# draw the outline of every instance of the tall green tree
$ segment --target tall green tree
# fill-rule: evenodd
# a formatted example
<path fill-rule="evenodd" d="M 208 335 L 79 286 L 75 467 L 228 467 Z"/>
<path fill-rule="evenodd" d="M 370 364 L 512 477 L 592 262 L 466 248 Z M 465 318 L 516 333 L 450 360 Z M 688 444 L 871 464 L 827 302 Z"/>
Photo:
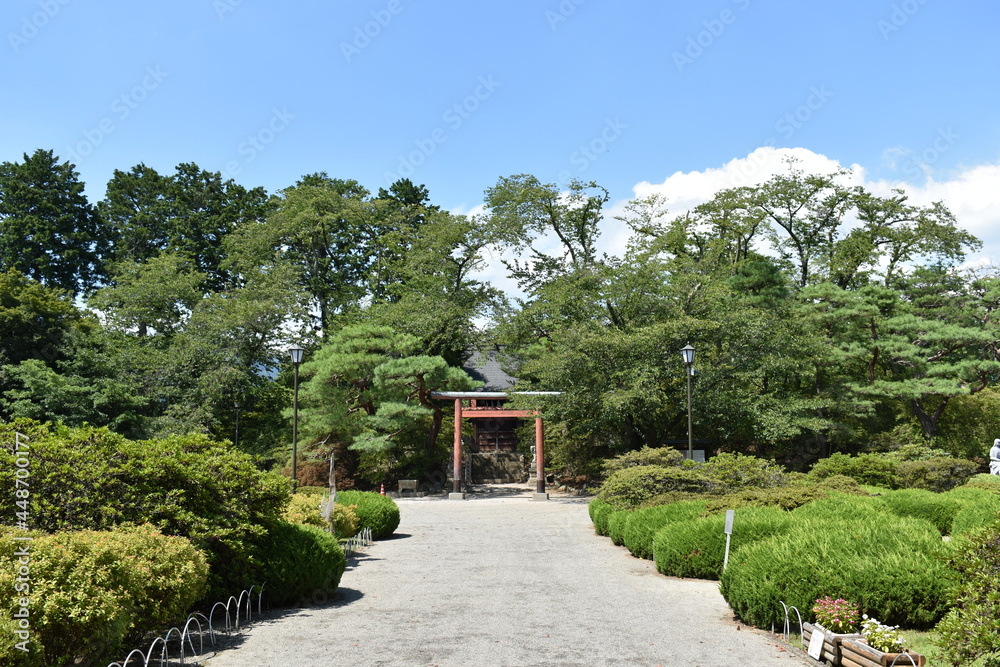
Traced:
<path fill-rule="evenodd" d="M 31 155 L 24 154 L 22 162 L 3 162 L 0 166 L 0 270 L 14 269 L 43 284 L 64 290 L 74 295 L 94 289 L 102 280 L 102 258 L 106 248 L 106 235 L 98 217 L 84 194 L 84 186 L 72 164 L 58 161 L 53 151 L 38 149 Z"/>

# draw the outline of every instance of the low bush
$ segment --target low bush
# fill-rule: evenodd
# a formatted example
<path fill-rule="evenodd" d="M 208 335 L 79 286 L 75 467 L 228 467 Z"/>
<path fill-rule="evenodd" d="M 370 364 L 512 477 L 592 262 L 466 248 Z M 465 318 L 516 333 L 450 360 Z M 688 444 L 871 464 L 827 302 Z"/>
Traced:
<path fill-rule="evenodd" d="M 658 571 L 669 576 L 685 577 L 717 580 L 721 576 L 725 552 L 726 536 L 724 532 L 725 514 L 716 514 L 667 525 L 656 533 L 653 542 L 654 559 Z M 732 555 L 739 548 L 772 536 L 786 533 L 794 523 L 790 513 L 773 507 L 750 507 L 740 509 L 735 513 L 730 549 Z"/>
<path fill-rule="evenodd" d="M 623 534 L 624 545 L 638 558 L 653 559 L 653 539 L 656 532 L 666 525 L 695 518 L 703 513 L 706 503 L 699 500 L 677 502 L 667 505 L 640 508 L 630 513 L 626 522 Z"/>
<path fill-rule="evenodd" d="M 632 510 L 615 510 L 610 513 L 607 523 L 607 535 L 615 545 L 620 546 L 624 545 L 624 532 L 626 523 Z"/>
<path fill-rule="evenodd" d="M 635 466 L 613 473 L 603 484 L 599 493 L 601 499 L 619 509 L 633 508 L 658 495 L 674 492 L 711 493 L 717 486 L 717 482 L 700 470 L 693 468 L 679 467 L 671 468 L 652 466 Z"/>
<path fill-rule="evenodd" d="M 359 520 L 355 510 L 356 506 L 346 506 L 335 502 L 333 514 L 333 529 L 336 536 L 340 538 L 348 538 L 352 537 L 358 533 Z"/>
<path fill-rule="evenodd" d="M 608 519 L 615 508 L 598 497 L 591 500 L 588 506 L 588 511 L 594 525 L 595 531 L 598 535 L 604 536 L 608 536 Z"/>
<path fill-rule="evenodd" d="M 305 494 L 298 492 L 292 495 L 284 513 L 284 519 L 291 523 L 311 525 L 321 528 L 327 527 L 327 523 L 323 518 L 320 507 L 320 496 L 312 494 Z"/>
<path fill-rule="evenodd" d="M 937 642 L 949 664 L 956 666 L 978 664 L 979 658 L 986 658 L 984 664 L 994 665 L 1000 662 L 1000 579 L 997 574 L 1000 561 L 1000 523 L 994 523 L 958 543 L 949 564 L 958 583 L 952 599 L 954 605 L 937 626 L 938 636 Z"/>
<path fill-rule="evenodd" d="M 946 495 L 956 497 L 962 501 L 962 505 L 953 520 L 950 533 L 954 536 L 965 535 L 996 522 L 1000 519 L 1000 495 L 977 489 L 957 489 Z"/>
<path fill-rule="evenodd" d="M 888 492 L 879 497 L 885 503 L 893 513 L 902 516 L 910 516 L 930 521 L 942 535 L 951 535 L 951 529 L 954 518 L 963 506 L 959 501 L 942 494 L 922 489 L 903 489 Z"/>
<path fill-rule="evenodd" d="M 346 558 L 336 538 L 325 530 L 311 525 L 279 522 L 269 528 L 267 535 L 254 541 L 254 553 L 258 566 L 258 581 L 265 585 L 265 595 L 272 604 L 277 606 L 292 605 L 321 604 L 331 600 L 346 567 Z"/>
<path fill-rule="evenodd" d="M 838 475 L 816 482 L 805 484 L 797 484 L 769 489 L 748 489 L 711 499 L 707 502 L 706 511 L 712 513 L 729 509 L 748 507 L 776 507 L 787 511 L 792 510 L 813 501 L 830 497 L 833 493 L 842 493 L 852 495 L 867 496 L 868 492 L 861 488 L 856 481 L 850 478 Z"/>
<path fill-rule="evenodd" d="M 885 454 L 863 454 L 853 457 L 840 453 L 834 453 L 829 457 L 819 460 L 808 473 L 811 478 L 819 480 L 836 475 L 843 475 L 854 479 L 860 483 L 892 489 L 897 488 L 898 480 L 898 469 L 899 461 Z"/>
<path fill-rule="evenodd" d="M 383 496 L 378 493 L 351 490 L 338 492 L 337 497 L 337 503 L 349 506 L 356 506 L 354 511 L 358 519 L 358 529 L 371 528 L 373 539 L 385 539 L 392 535 L 400 521 L 400 511 L 393 499 L 387 496 Z"/>
<path fill-rule="evenodd" d="M 667 467 L 680 466 L 684 460 L 684 456 L 679 450 L 669 447 L 652 448 L 644 445 L 640 450 L 629 452 L 607 460 L 603 464 L 603 474 L 607 477 L 621 470 L 638 466 L 646 466 Z"/>
<path fill-rule="evenodd" d="M 5 621 L 14 619 L 23 596 L 29 599 L 30 636 L 27 653 L 15 648 L 15 643 L 25 640 L 13 633 L 17 628 L 11 623 L 0 622 L 0 664 L 16 666 L 91 664 L 118 653 L 125 641 L 178 620 L 205 591 L 208 569 L 206 557 L 185 538 L 164 536 L 149 525 L 106 531 L 75 531 L 52 534 L 34 533 L 30 542 L 29 589 L 15 590 L 15 574 L 20 566 L 18 552 L 26 543 L 14 540 L 27 534 L 22 531 L 6 530 L 0 537 L 0 587 L 8 593 L 0 604 Z"/>
<path fill-rule="evenodd" d="M 131 441 L 104 428 L 48 426 L 22 419 L 0 426 L 0 442 L 14 442 L 16 432 L 28 434 L 31 460 L 32 527 L 51 533 L 68 530 L 106 530 L 122 524 L 154 524 L 163 534 L 187 537 L 207 556 L 210 566 L 208 599 L 216 600 L 257 582 L 247 578 L 252 572 L 252 557 L 246 545 L 255 537 L 263 536 L 271 523 L 280 521 L 289 497 L 289 482 L 278 475 L 261 471 L 249 455 L 197 433 L 148 441 Z M 12 449 L 0 446 L 0 488 L 13 488 L 14 470 Z M 13 523 L 13 515 L 0 517 L 0 523 Z"/>
<path fill-rule="evenodd" d="M 797 519 L 814 519 L 832 521 L 846 521 L 863 522 L 873 515 L 891 515 L 890 511 L 880 497 L 871 496 L 855 496 L 833 492 L 830 496 L 810 502 L 794 510 L 793 513 Z"/>
<path fill-rule="evenodd" d="M 957 488 L 972 488 L 985 490 L 993 493 L 1000 494 L 1000 475 L 984 474 L 977 474 L 968 480 L 965 484 Z"/>
<path fill-rule="evenodd" d="M 720 492 L 733 492 L 748 488 L 768 489 L 781 486 L 788 482 L 781 467 L 773 461 L 753 456 L 736 453 L 721 453 L 707 460 L 702 469 L 707 475 L 718 481 Z"/>
<path fill-rule="evenodd" d="M 831 512 L 800 513 L 810 504 L 791 513 L 795 523 L 787 533 L 748 545 L 732 554 L 728 568 L 721 576 L 721 592 L 741 620 L 759 627 L 779 626 L 784 620 L 781 601 L 805 611 L 811 609 L 814 600 L 827 595 L 857 602 L 863 612 L 888 623 L 916 629 L 929 627 L 941 618 L 949 604 L 946 566 L 938 557 L 942 545 L 940 535 L 929 521 L 894 515 L 887 510 L 869 512 L 863 518 L 853 515 L 846 521 L 836 520 Z M 844 496 L 815 504 L 849 499 L 853 502 L 861 499 Z"/>
<path fill-rule="evenodd" d="M 979 466 L 975 462 L 958 458 L 940 456 L 927 459 L 904 461 L 898 465 L 898 479 L 901 487 L 921 489 L 937 492 L 944 492 L 966 483 L 971 478 L 976 474 Z"/>

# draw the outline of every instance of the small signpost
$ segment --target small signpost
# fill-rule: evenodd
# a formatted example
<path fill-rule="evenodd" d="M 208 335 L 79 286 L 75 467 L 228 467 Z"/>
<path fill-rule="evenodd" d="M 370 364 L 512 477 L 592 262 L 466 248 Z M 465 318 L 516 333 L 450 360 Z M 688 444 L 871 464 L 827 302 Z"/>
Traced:
<path fill-rule="evenodd" d="M 727 510 L 724 531 L 726 535 L 726 543 L 723 567 L 723 572 L 727 568 L 730 548 L 731 536 L 733 528 L 735 510 Z"/>

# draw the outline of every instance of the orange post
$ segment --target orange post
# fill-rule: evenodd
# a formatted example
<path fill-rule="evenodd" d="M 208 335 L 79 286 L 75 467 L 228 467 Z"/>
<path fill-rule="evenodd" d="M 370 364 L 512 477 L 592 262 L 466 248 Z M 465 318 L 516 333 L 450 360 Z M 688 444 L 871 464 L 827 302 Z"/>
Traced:
<path fill-rule="evenodd" d="M 462 493 L 462 466 L 461 447 L 462 425 L 462 401 L 459 397 L 455 401 L 453 467 L 453 493 Z"/>

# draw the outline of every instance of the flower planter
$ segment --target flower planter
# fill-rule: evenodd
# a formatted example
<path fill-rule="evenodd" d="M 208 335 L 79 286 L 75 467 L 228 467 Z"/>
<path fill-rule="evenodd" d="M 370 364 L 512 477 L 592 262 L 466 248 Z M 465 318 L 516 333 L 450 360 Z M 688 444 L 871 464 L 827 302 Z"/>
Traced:
<path fill-rule="evenodd" d="M 842 645 L 845 640 L 854 639 L 861 640 L 863 635 L 855 633 L 834 633 L 827 630 L 818 624 L 802 623 L 802 634 L 805 645 L 809 645 L 813 633 L 818 632 L 824 634 L 824 640 L 820 660 L 836 666 L 842 664 Z"/>
<path fill-rule="evenodd" d="M 923 667 L 925 663 L 925 656 L 913 652 L 893 653 L 885 653 L 870 646 L 862 640 L 854 639 L 848 639 L 843 642 L 841 648 L 841 664 L 847 667 L 911 667 Z"/>

